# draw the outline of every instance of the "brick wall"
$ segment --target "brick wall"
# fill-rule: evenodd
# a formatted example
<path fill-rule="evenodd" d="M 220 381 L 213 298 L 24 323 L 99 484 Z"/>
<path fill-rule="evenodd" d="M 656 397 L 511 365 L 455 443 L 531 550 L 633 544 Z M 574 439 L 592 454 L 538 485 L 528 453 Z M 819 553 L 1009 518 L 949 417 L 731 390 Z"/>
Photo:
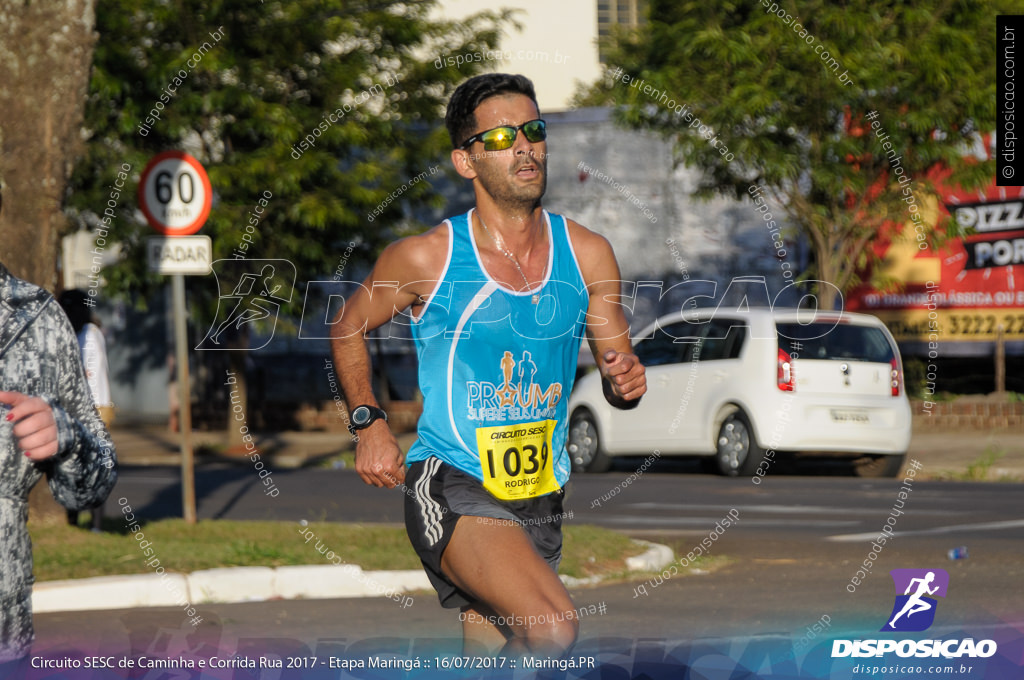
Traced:
<path fill-rule="evenodd" d="M 962 398 L 952 402 L 935 402 L 928 411 L 924 407 L 924 401 L 911 400 L 914 428 L 927 427 L 945 429 L 989 430 L 993 428 L 1006 429 L 1024 432 L 1024 403 L 1018 402 L 1013 403 L 967 399 Z"/>

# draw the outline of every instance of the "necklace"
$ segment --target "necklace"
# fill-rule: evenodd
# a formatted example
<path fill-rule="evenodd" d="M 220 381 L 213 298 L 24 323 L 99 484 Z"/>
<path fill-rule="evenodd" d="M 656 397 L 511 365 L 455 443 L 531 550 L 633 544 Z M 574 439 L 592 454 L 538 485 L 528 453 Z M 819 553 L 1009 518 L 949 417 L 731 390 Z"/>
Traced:
<path fill-rule="evenodd" d="M 530 284 L 517 259 L 514 254 L 506 249 L 489 230 L 479 213 L 477 211 L 477 215 L 483 228 L 500 252 L 510 260 L 522 278 L 526 289 L 530 289 Z M 531 303 L 535 305 L 539 303 L 539 295 L 533 294 L 531 298 Z"/>

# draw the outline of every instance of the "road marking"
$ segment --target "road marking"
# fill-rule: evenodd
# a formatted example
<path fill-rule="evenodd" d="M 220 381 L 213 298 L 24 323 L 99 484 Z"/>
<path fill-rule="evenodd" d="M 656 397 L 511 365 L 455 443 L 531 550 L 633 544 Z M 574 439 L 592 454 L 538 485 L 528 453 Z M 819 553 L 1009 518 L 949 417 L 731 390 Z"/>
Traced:
<path fill-rule="evenodd" d="M 945 534 L 968 530 L 972 531 L 997 530 L 1024 527 L 1024 519 L 972 524 L 954 525 L 923 530 L 899 531 L 893 533 L 894 537 Z M 879 531 L 875 532 L 837 535 L 826 537 L 825 540 L 837 542 L 852 542 L 868 540 L 875 538 L 879 535 Z"/>
<path fill-rule="evenodd" d="M 846 516 L 855 515 L 874 516 L 878 514 L 878 510 L 861 508 L 840 508 L 825 506 L 782 505 L 753 505 L 739 504 L 732 506 L 726 505 L 642 502 L 628 504 L 627 507 L 645 510 L 726 510 L 734 508 L 743 513 L 806 514 L 820 515 L 825 514 L 834 514 Z M 921 514 L 951 514 L 947 511 L 921 511 Z"/>

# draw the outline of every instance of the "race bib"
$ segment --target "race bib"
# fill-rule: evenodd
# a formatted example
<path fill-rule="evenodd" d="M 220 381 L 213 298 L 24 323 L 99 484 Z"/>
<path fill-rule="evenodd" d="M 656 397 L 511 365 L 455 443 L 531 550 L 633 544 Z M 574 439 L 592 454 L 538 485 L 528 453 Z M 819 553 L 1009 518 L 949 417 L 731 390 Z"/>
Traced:
<path fill-rule="evenodd" d="M 483 476 L 483 486 L 494 496 L 503 500 L 519 500 L 543 495 L 560 490 L 553 473 L 552 434 L 557 421 L 549 419 L 530 423 L 476 428 L 477 441 Z"/>

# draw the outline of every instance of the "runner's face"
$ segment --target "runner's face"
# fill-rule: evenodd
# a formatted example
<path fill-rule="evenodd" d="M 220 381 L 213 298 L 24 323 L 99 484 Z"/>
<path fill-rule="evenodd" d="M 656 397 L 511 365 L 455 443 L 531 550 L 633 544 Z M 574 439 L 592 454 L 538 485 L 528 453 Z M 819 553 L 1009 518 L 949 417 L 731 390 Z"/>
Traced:
<path fill-rule="evenodd" d="M 546 141 L 534 143 L 528 141 L 524 132 L 519 129 L 513 147 L 499 151 L 485 151 L 483 142 L 476 142 L 467 149 L 473 167 L 484 190 L 499 203 L 509 203 L 531 209 L 538 205 L 546 189 L 547 164 L 546 153 Z M 493 96 L 483 101 L 475 110 L 476 128 L 475 133 L 506 125 L 517 126 L 540 117 L 537 107 L 529 97 L 519 94 Z"/>

